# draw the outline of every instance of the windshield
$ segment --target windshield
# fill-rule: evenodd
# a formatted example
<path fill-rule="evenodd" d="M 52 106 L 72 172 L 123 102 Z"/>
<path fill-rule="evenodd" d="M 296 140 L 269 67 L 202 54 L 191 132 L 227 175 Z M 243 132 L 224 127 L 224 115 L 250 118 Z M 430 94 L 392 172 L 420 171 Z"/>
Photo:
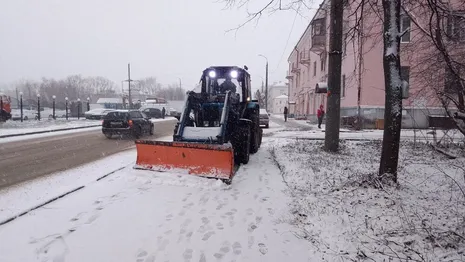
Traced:
<path fill-rule="evenodd" d="M 110 113 L 106 114 L 105 118 L 104 118 L 105 120 L 118 119 L 127 119 L 129 115 L 128 112 L 108 112 Z"/>

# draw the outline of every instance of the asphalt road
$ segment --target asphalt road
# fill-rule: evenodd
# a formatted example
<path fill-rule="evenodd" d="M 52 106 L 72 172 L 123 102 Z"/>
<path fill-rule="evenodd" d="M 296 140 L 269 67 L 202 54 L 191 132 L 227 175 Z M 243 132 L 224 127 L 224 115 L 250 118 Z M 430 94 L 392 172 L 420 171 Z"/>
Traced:
<path fill-rule="evenodd" d="M 108 139 L 102 134 L 100 130 L 95 130 L 47 137 L 0 144 L 0 189 L 25 181 L 68 169 L 87 163 L 91 162 L 109 155 L 120 152 L 129 148 L 134 147 L 134 140 L 129 138 L 117 139 Z M 158 137 L 168 136 L 173 134 L 174 126 L 177 120 L 175 119 L 162 122 L 155 122 L 155 134 L 152 136 L 145 136 L 141 139 L 154 139 Z"/>

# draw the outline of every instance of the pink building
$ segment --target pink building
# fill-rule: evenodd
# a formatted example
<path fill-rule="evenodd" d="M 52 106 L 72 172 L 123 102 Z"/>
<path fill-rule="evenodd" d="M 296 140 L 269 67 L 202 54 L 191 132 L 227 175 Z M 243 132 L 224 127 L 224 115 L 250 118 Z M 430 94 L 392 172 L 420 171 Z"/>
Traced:
<path fill-rule="evenodd" d="M 356 21 L 360 15 L 359 1 L 345 1 L 344 18 L 344 36 L 341 87 L 341 117 L 357 115 L 359 109 L 367 124 L 373 124 L 374 120 L 384 118 L 384 106 L 385 94 L 384 90 L 382 22 L 377 14 L 367 7 L 362 20 Z M 401 18 L 401 31 L 406 31 L 401 40 L 401 64 L 402 78 L 409 83 L 409 89 L 405 93 L 403 116 L 403 128 L 409 128 L 413 127 L 424 128 L 428 127 L 428 115 L 444 114 L 436 95 L 436 91 L 451 85 L 445 79 L 446 66 L 437 61 L 438 55 L 431 43 L 425 40 L 425 30 L 415 25 L 427 27 L 429 17 L 421 7 L 411 7 Z M 286 77 L 289 81 L 289 112 L 299 118 L 306 118 L 315 121 L 318 108 L 322 103 L 326 108 L 326 95 L 329 41 L 329 0 L 324 0 L 317 11 L 313 19 L 301 37 L 288 58 L 289 70 Z M 451 28 L 451 23 L 460 38 L 447 42 L 451 50 L 465 49 L 465 23 L 459 24 L 449 19 L 445 28 Z M 458 10 L 465 10 L 465 4 L 451 5 Z M 422 17 L 427 20 L 411 21 L 411 18 Z M 425 68 L 431 69 L 437 67 L 426 74 Z M 358 12 L 357 16 L 352 14 Z"/>

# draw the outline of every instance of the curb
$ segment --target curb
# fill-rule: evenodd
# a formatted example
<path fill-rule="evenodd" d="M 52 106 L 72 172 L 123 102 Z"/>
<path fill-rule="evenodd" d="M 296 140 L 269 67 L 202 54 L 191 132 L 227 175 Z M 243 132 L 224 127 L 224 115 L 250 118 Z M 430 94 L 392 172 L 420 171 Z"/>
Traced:
<path fill-rule="evenodd" d="M 58 129 L 52 130 L 48 130 L 32 132 L 16 134 L 2 135 L 0 135 L 0 139 L 3 138 L 13 137 L 20 136 L 31 135 L 36 134 L 49 133 L 54 132 L 71 130 L 78 129 L 82 129 L 86 128 L 97 127 L 101 126 L 101 124 L 97 125 L 95 125 L 79 127 L 65 128 Z"/>

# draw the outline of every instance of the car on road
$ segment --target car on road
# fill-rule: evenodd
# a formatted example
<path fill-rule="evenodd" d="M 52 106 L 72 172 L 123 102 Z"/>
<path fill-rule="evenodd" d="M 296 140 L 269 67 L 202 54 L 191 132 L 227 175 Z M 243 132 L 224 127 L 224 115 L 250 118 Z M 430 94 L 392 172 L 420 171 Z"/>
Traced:
<path fill-rule="evenodd" d="M 146 115 L 151 118 L 162 118 L 162 111 L 160 109 L 156 108 L 146 108 L 141 110 L 141 112 L 142 112 Z"/>
<path fill-rule="evenodd" d="M 97 108 L 88 111 L 84 114 L 86 119 L 93 120 L 101 120 L 110 112 L 114 111 L 113 109 L 101 108 Z"/>
<path fill-rule="evenodd" d="M 102 122 L 102 132 L 107 138 L 111 139 L 115 135 L 129 135 L 138 138 L 145 134 L 153 135 L 154 129 L 154 125 L 150 119 L 143 113 L 138 110 L 114 110 L 116 111 L 109 112 L 104 118 Z"/>
<path fill-rule="evenodd" d="M 260 110 L 259 114 L 260 112 L 259 118 L 260 126 L 266 126 L 264 127 L 269 128 L 269 113 L 265 110 L 267 109 L 260 109 Z"/>

